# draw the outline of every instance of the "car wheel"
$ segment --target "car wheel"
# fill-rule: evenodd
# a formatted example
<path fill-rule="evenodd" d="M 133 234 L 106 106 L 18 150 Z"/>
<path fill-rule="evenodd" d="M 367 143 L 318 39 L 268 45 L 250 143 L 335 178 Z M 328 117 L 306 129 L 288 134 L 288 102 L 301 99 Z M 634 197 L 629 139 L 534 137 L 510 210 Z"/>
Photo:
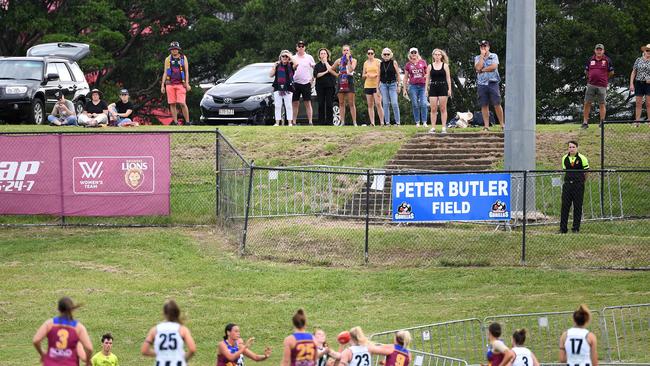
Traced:
<path fill-rule="evenodd" d="M 44 103 L 42 99 L 38 98 L 34 98 L 31 106 L 30 115 L 30 122 L 40 126 L 45 120 L 45 112 Z"/>
<path fill-rule="evenodd" d="M 79 99 L 76 103 L 75 101 L 75 111 L 78 117 L 84 110 L 84 108 L 85 104 L 83 100 Z"/>
<path fill-rule="evenodd" d="M 337 104 L 333 106 L 333 124 L 334 126 L 338 126 L 340 123 L 340 110 L 338 104 Z"/>

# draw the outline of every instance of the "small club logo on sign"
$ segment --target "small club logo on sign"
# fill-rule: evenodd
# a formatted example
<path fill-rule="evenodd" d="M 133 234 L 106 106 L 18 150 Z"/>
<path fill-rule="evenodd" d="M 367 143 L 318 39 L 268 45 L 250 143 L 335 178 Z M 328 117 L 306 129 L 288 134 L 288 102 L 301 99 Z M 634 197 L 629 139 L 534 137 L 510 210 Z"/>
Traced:
<path fill-rule="evenodd" d="M 126 156 L 122 157 L 110 156 L 96 157 L 74 157 L 73 184 L 75 194 L 109 194 L 142 193 L 154 193 L 154 158 L 150 156 Z"/>

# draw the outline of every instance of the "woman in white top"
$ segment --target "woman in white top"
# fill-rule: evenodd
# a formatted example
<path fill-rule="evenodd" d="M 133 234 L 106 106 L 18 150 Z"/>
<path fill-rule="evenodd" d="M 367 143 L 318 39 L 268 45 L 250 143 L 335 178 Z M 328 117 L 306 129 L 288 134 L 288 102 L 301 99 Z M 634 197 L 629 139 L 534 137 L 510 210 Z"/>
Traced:
<path fill-rule="evenodd" d="M 586 328 L 590 320 L 591 316 L 590 311 L 586 305 L 582 304 L 573 314 L 573 318 L 575 327 L 569 329 L 562 334 L 560 340 L 560 352 L 559 354 L 560 362 L 568 364 L 572 366 L 598 366 L 597 343 L 596 336 Z"/>
<path fill-rule="evenodd" d="M 141 348 L 141 353 L 146 356 L 155 357 L 157 366 L 186 366 L 189 359 L 193 356 L 196 351 L 196 346 L 192 337 L 190 330 L 181 323 L 180 314 L 180 309 L 174 300 L 167 300 L 163 307 L 163 313 L 166 321 L 158 324 L 150 329 Z M 187 345 L 187 353 L 184 349 L 184 345 Z"/>
<path fill-rule="evenodd" d="M 511 351 L 515 353 L 515 357 L 512 363 L 512 366 L 539 366 L 539 363 L 536 357 L 532 351 L 524 346 L 525 341 L 527 332 L 526 329 L 518 329 L 513 333 L 512 338 L 512 346 Z"/>
<path fill-rule="evenodd" d="M 340 362 L 347 366 L 370 366 L 372 362 L 371 355 L 378 354 L 386 356 L 390 355 L 393 352 L 392 347 L 384 347 L 370 344 L 361 328 L 357 326 L 353 328 L 349 331 L 350 335 L 350 347 L 346 348 L 341 354 Z"/>

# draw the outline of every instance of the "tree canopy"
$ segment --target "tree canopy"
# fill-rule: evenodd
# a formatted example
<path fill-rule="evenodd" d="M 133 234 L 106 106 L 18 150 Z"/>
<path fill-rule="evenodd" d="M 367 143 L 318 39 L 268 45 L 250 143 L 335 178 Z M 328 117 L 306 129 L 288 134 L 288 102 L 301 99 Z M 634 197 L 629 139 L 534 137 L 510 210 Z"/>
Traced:
<path fill-rule="evenodd" d="M 116 97 L 119 87 L 128 87 L 137 97 L 138 107 L 163 104 L 158 85 L 170 41 L 179 41 L 190 62 L 190 74 L 193 83 L 214 81 L 249 63 L 274 60 L 281 49 L 294 50 L 296 40 L 309 42 L 308 52 L 315 54 L 317 47 L 327 47 L 337 56 L 342 44 L 350 44 L 355 55 L 363 60 L 367 48 L 391 47 L 399 64 L 405 63 L 407 50 L 415 46 L 430 63 L 433 48 L 443 48 L 450 56 L 454 94 L 450 107 L 451 111 L 474 110 L 476 101 L 473 56 L 478 53 L 478 40 L 488 39 L 501 60 L 500 73 L 505 78 L 507 0 L 334 0 L 326 2 L 313 0 L 45 0 L 0 0 L 0 55 L 23 55 L 29 47 L 40 43 L 60 41 L 74 41 L 91 44 L 92 54 L 80 63 L 93 86 L 102 88 L 108 97 Z M 650 23 L 650 0 L 537 0 L 537 110 L 540 121 L 555 115 L 576 115 L 585 87 L 584 65 L 597 42 L 605 44 L 607 55 L 612 58 L 616 73 L 612 83 L 616 90 L 623 91 L 627 88 L 632 65 L 640 54 L 639 47 L 648 43 L 646 25 Z M 626 110 L 627 93 L 611 93 L 609 110 L 614 113 Z M 203 91 L 194 87 L 188 102 L 191 108 L 197 109 Z"/>

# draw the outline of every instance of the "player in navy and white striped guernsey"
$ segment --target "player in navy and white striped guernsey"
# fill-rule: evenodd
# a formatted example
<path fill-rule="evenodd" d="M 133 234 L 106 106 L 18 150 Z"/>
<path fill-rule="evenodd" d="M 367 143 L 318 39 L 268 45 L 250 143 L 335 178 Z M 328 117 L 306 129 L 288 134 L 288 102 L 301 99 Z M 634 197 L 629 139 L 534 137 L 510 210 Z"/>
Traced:
<path fill-rule="evenodd" d="M 142 355 L 156 358 L 156 366 L 186 366 L 189 359 L 193 356 L 196 351 L 196 346 L 188 328 L 182 325 L 180 317 L 180 309 L 174 300 L 167 300 L 163 307 L 163 313 L 166 321 L 159 324 L 151 328 L 141 348 Z M 187 352 L 186 352 L 183 345 L 187 345 Z"/>
<path fill-rule="evenodd" d="M 532 351 L 524 346 L 526 338 L 526 329 L 518 329 L 513 333 L 512 338 L 512 346 L 511 351 L 516 355 L 512 363 L 512 366 L 539 366 L 539 362 Z"/>
<path fill-rule="evenodd" d="M 591 316 L 590 311 L 586 305 L 582 304 L 573 314 L 573 318 L 575 327 L 569 329 L 563 333 L 560 339 L 560 352 L 559 354 L 560 362 L 566 362 L 568 366 L 598 366 L 597 343 L 596 336 L 586 328 L 590 320 Z"/>

